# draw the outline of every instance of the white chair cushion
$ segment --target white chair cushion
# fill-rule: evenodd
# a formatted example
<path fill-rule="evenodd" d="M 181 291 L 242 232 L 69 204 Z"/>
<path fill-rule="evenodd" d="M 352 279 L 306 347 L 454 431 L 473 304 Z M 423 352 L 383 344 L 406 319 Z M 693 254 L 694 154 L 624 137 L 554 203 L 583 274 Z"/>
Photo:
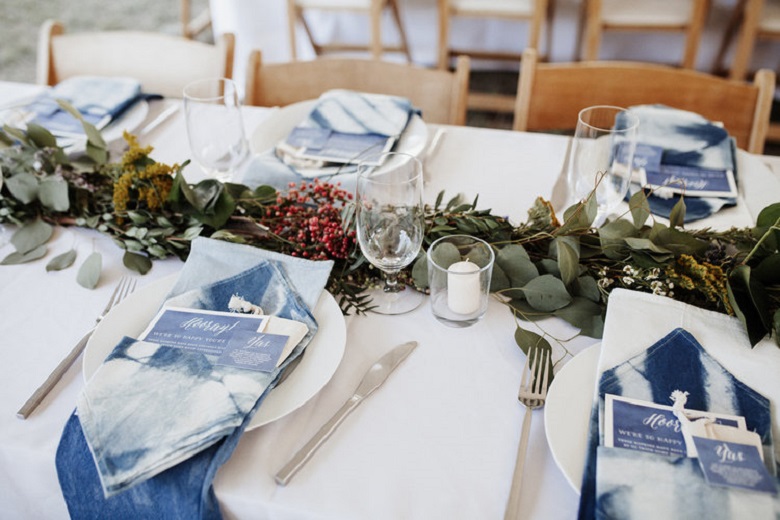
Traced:
<path fill-rule="evenodd" d="M 604 0 L 602 10 L 602 21 L 607 24 L 643 26 L 679 26 L 689 23 L 692 12 L 692 0 Z"/>
<path fill-rule="evenodd" d="M 761 30 L 776 33 L 780 33 L 780 1 L 776 1 L 768 0 L 764 5 L 762 15 L 760 19 L 759 26 Z"/>
<path fill-rule="evenodd" d="M 450 0 L 451 9 L 457 13 L 466 15 L 470 13 L 479 14 L 485 14 L 527 17 L 533 15 L 534 4 L 534 0 Z"/>

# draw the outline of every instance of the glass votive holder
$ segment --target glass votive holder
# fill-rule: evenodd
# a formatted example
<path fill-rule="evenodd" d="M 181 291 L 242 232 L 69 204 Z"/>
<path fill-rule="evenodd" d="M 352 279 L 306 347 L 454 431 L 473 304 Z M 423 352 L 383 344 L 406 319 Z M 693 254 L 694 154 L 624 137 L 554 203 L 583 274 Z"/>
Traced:
<path fill-rule="evenodd" d="M 483 317 L 487 309 L 494 256 L 491 246 L 481 239 L 466 235 L 454 235 L 440 238 L 433 243 L 427 253 L 427 261 L 431 308 L 434 315 L 440 322 L 453 327 L 467 327 L 473 325 Z"/>

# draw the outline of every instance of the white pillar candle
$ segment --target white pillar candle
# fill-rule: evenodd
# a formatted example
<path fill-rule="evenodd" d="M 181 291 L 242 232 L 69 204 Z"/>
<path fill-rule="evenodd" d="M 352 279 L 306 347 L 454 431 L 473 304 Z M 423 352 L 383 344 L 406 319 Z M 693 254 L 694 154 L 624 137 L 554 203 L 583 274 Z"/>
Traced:
<path fill-rule="evenodd" d="M 448 268 L 447 275 L 447 288 L 448 292 L 447 299 L 449 309 L 454 313 L 463 314 L 471 314 L 479 310 L 481 302 L 480 268 L 472 262 L 467 260 L 454 263 Z"/>

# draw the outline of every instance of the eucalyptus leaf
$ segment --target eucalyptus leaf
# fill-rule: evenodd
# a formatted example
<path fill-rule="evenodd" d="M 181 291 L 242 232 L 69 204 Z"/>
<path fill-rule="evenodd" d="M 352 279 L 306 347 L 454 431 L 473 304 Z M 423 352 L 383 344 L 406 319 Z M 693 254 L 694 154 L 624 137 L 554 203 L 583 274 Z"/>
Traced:
<path fill-rule="evenodd" d="M 6 256 L 0 263 L 0 265 L 11 265 L 25 263 L 41 258 L 47 254 L 47 248 L 44 244 L 37 247 L 24 253 L 14 252 Z"/>
<path fill-rule="evenodd" d="M 63 212 L 68 211 L 70 204 L 68 193 L 68 184 L 64 179 L 58 178 L 44 179 L 40 184 L 38 197 L 44 206 L 54 211 Z"/>
<path fill-rule="evenodd" d="M 74 262 L 77 256 L 77 253 L 75 249 L 72 249 L 57 256 L 50 260 L 46 266 L 46 272 L 55 271 L 59 271 L 67 268 L 71 266 Z"/>
<path fill-rule="evenodd" d="M 509 278 L 502 268 L 498 264 L 494 262 L 491 273 L 491 281 L 489 291 L 492 293 L 502 291 L 511 287 Z"/>
<path fill-rule="evenodd" d="M 535 264 L 540 274 L 550 274 L 560 278 L 561 274 L 558 262 L 554 260 L 547 258 L 543 258 Z"/>
<path fill-rule="evenodd" d="M 123 256 L 123 263 L 127 268 L 135 271 L 144 276 L 152 267 L 152 261 L 146 256 L 126 250 Z"/>
<path fill-rule="evenodd" d="M 561 280 L 551 275 L 542 275 L 532 280 L 522 288 L 526 298 L 530 305 L 538 310 L 545 311 L 553 311 L 566 306 L 572 301 L 572 296 L 568 293 L 564 284 Z"/>
<path fill-rule="evenodd" d="M 427 288 L 429 285 L 428 276 L 427 255 L 420 255 L 414 263 L 412 269 L 412 276 L 415 286 L 422 288 Z"/>
<path fill-rule="evenodd" d="M 575 297 L 570 304 L 565 307 L 555 310 L 553 314 L 563 319 L 572 325 L 580 329 L 582 334 L 596 338 L 600 338 L 603 331 L 603 321 L 601 318 L 602 306 L 586 298 L 579 297 Z"/>
<path fill-rule="evenodd" d="M 516 244 L 510 244 L 498 250 L 495 261 L 502 269 L 509 278 L 510 283 L 512 287 L 521 287 L 527 284 L 531 280 L 537 277 L 539 274 L 538 270 L 531 260 L 524 248 L 520 245 Z"/>
<path fill-rule="evenodd" d="M 769 205 L 761 210 L 756 220 L 757 227 L 769 227 L 773 225 L 777 225 L 780 220 L 780 202 Z"/>
<path fill-rule="evenodd" d="M 540 311 L 534 308 L 524 299 L 516 298 L 512 298 L 509 304 L 510 308 L 522 319 L 526 321 L 533 322 L 548 318 L 552 316 L 552 312 Z"/>
<path fill-rule="evenodd" d="M 5 179 L 5 185 L 13 197 L 24 204 L 29 204 L 38 198 L 39 183 L 36 177 L 30 174 L 22 172 Z"/>
<path fill-rule="evenodd" d="M 31 141 L 41 148 L 54 148 L 57 146 L 56 139 L 46 128 L 32 122 L 28 122 L 26 125 L 27 134 Z"/>
<path fill-rule="evenodd" d="M 601 300 L 601 294 L 598 287 L 598 284 L 594 277 L 590 276 L 579 276 L 576 280 L 571 289 L 574 296 L 578 296 L 586 298 L 594 302 L 599 303 Z"/>
<path fill-rule="evenodd" d="M 684 197 L 680 196 L 678 201 L 673 207 L 670 213 L 669 219 L 671 228 L 683 227 L 685 219 L 686 210 L 686 206 L 684 201 Z"/>
<path fill-rule="evenodd" d="M 780 253 L 775 253 L 763 259 L 754 270 L 753 276 L 764 284 L 769 285 L 780 284 Z"/>
<path fill-rule="evenodd" d="M 672 252 L 668 250 L 653 243 L 650 239 L 642 238 L 638 238 L 628 237 L 624 239 L 628 246 L 635 250 L 644 250 L 649 251 L 654 253 L 667 254 Z"/>
<path fill-rule="evenodd" d="M 441 268 L 445 270 L 449 268 L 454 263 L 461 261 L 461 256 L 459 250 L 454 244 L 447 242 L 443 242 L 438 244 L 434 250 L 430 254 L 433 261 Z"/>
<path fill-rule="evenodd" d="M 518 326 L 516 329 L 514 336 L 517 344 L 526 355 L 532 350 L 538 348 L 546 349 L 551 351 L 551 345 L 544 337 L 534 332 L 522 328 Z"/>
<path fill-rule="evenodd" d="M 634 193 L 629 200 L 629 205 L 634 226 L 638 229 L 642 227 L 649 217 L 651 213 L 649 203 L 646 195 L 643 189 L 641 189 Z"/>
<path fill-rule="evenodd" d="M 24 225 L 15 231 L 10 240 L 18 253 L 24 254 L 37 248 L 48 241 L 51 237 L 53 233 L 53 227 L 39 218 Z"/>
<path fill-rule="evenodd" d="M 565 285 L 571 284 L 577 277 L 579 273 L 579 255 L 577 250 L 571 246 L 570 242 L 561 239 L 562 237 L 558 237 L 554 241 L 557 246 L 557 258 L 562 280 Z M 569 237 L 563 237 L 564 238 L 571 238 Z"/>
<path fill-rule="evenodd" d="M 638 232 L 631 222 L 624 219 L 620 219 L 608 223 L 599 228 L 598 232 L 602 251 L 609 258 L 613 260 L 620 260 L 626 256 L 626 247 L 625 238 L 636 236 Z"/>
<path fill-rule="evenodd" d="M 766 295 L 759 283 L 751 279 L 751 268 L 746 265 L 739 265 L 729 275 L 727 288 L 730 302 L 735 313 L 747 331 L 750 343 L 754 347 L 770 330 L 770 321 L 765 299 Z"/>
<path fill-rule="evenodd" d="M 77 281 L 83 288 L 92 289 L 96 287 L 100 278 L 102 267 L 102 256 L 97 252 L 93 252 L 83 263 L 80 267 L 77 276 Z"/>
<path fill-rule="evenodd" d="M 649 238 L 653 243 L 670 251 L 675 254 L 689 254 L 696 255 L 703 254 L 709 246 L 709 243 L 683 231 L 666 227 L 660 224 L 656 224 L 652 229 Z"/>

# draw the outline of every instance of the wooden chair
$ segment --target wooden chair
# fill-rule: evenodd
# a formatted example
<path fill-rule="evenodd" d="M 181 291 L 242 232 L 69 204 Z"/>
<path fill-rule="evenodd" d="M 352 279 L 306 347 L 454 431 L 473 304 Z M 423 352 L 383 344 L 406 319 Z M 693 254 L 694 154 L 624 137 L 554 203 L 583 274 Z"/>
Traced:
<path fill-rule="evenodd" d="M 736 138 L 739 147 L 756 154 L 762 153 L 768 125 L 775 82 L 775 73 L 765 69 L 758 72 L 752 84 L 729 80 L 701 72 L 648 63 L 619 62 L 537 63 L 535 51 L 530 50 L 523 54 L 513 129 L 523 131 L 574 130 L 580 109 L 590 106 L 605 104 L 626 107 L 643 104 L 661 104 L 698 113 L 712 121 L 722 122 L 730 134 Z"/>
<path fill-rule="evenodd" d="M 282 106 L 319 97 L 323 93 L 332 89 L 347 89 L 365 92 L 407 97 L 417 107 L 421 109 L 424 120 L 431 123 L 465 125 L 469 70 L 469 61 L 467 57 L 459 58 L 455 72 L 428 69 L 411 65 L 367 59 L 333 58 L 322 58 L 310 61 L 264 64 L 259 49 L 251 53 L 248 65 L 245 104 L 260 106 Z"/>
<path fill-rule="evenodd" d="M 549 30 L 548 17 L 552 14 L 548 11 L 554 4 L 554 0 L 487 0 L 438 0 L 439 34 L 438 52 L 439 56 L 438 65 L 440 69 L 449 68 L 451 57 L 465 54 L 473 58 L 478 58 L 517 61 L 521 56 L 520 52 L 494 52 L 476 49 L 455 49 L 450 46 L 450 19 L 454 17 L 487 18 L 503 19 L 528 23 L 529 27 L 527 44 L 527 48 L 538 49 L 542 30 L 546 29 L 549 36 Z"/>
<path fill-rule="evenodd" d="M 677 32 L 685 34 L 685 46 L 681 62 L 683 68 L 694 68 L 701 36 L 708 11 L 710 0 L 583 0 L 585 31 L 584 51 L 581 57 L 585 60 L 598 60 L 603 33 L 608 30 L 647 32 L 659 31 L 670 32 Z"/>
<path fill-rule="evenodd" d="M 225 34 L 213 45 L 174 36 L 155 33 L 127 31 L 91 32 L 66 35 L 63 26 L 60 22 L 49 20 L 42 25 L 39 35 L 37 63 L 37 80 L 38 84 L 53 85 L 67 78 L 78 75 L 125 76 L 137 78 L 146 92 L 181 98 L 183 86 L 192 81 L 207 77 L 232 77 L 233 69 L 234 39 L 233 34 Z"/>
<path fill-rule="evenodd" d="M 741 21 L 741 25 L 732 63 L 730 69 L 729 78 L 737 80 L 743 80 L 749 72 L 753 50 L 759 40 L 775 40 L 780 42 L 780 0 L 739 0 L 737 15 Z"/>
<path fill-rule="evenodd" d="M 548 51 L 551 43 L 550 31 L 553 7 L 555 0 L 438 0 L 439 35 L 438 50 L 438 67 L 442 70 L 448 69 L 452 58 L 463 55 L 478 59 L 507 60 L 516 62 L 522 55 L 521 51 L 489 51 L 482 49 L 457 49 L 450 46 L 450 24 L 453 17 L 503 19 L 528 25 L 528 36 L 526 48 L 538 49 L 542 32 L 546 33 L 547 39 L 546 48 Z M 510 95 L 479 92 L 470 92 L 467 103 L 469 109 L 512 113 L 515 96 Z"/>
<path fill-rule="evenodd" d="M 368 50 L 374 59 L 379 59 L 384 52 L 402 52 L 406 57 L 407 61 L 411 63 L 411 56 L 403 24 L 401 19 L 397 0 L 287 0 L 288 8 L 288 19 L 292 60 L 297 60 L 296 29 L 296 22 L 300 21 L 317 56 L 330 52 L 340 52 Z M 312 31 L 306 20 L 304 13 L 306 9 L 329 11 L 350 11 L 368 14 L 370 30 L 370 42 L 366 45 L 352 45 L 335 43 L 321 44 L 316 42 Z M 400 46 L 385 46 L 382 41 L 381 22 L 382 14 L 385 8 L 389 8 L 399 33 L 400 41 Z"/>
<path fill-rule="evenodd" d="M 182 28 L 182 35 L 187 38 L 195 38 L 212 26 L 210 10 L 208 6 L 198 15 L 194 18 L 191 17 L 191 0 L 181 0 L 180 4 L 180 8 Z"/>

